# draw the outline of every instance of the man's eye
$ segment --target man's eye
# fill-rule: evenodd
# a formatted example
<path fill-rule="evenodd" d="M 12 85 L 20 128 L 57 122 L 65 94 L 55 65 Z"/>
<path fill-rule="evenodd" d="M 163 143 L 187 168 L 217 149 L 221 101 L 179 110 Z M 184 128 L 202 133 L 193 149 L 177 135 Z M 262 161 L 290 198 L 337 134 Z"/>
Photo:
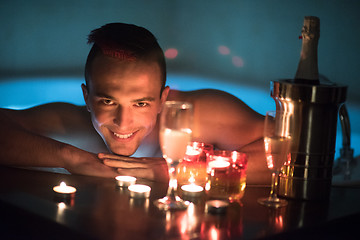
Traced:
<path fill-rule="evenodd" d="M 109 99 L 103 99 L 102 102 L 104 105 L 111 105 L 115 103 L 111 100 Z"/>
<path fill-rule="evenodd" d="M 136 106 L 139 107 L 144 107 L 148 106 L 148 103 L 144 102 L 140 102 L 136 103 Z"/>

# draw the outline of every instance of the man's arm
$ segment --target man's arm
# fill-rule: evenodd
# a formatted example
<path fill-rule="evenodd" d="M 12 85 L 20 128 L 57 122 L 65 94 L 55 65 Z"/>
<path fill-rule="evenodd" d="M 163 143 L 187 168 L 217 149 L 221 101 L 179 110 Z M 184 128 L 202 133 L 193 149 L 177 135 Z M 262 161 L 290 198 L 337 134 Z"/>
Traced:
<path fill-rule="evenodd" d="M 30 109 L 18 111 L 16 110 L 0 109 L 0 164 L 15 166 L 48 167 L 62 167 L 73 173 L 90 175 L 108 177 L 116 176 L 116 172 L 113 169 L 102 164 L 95 154 L 85 151 L 68 144 L 46 137 L 50 135 L 61 134 L 77 127 L 82 128 L 81 124 L 83 120 L 81 108 L 70 104 L 55 103 L 41 106 Z"/>
<path fill-rule="evenodd" d="M 237 149 L 238 151 L 246 153 L 248 155 L 247 184 L 262 185 L 264 184 L 269 185 L 271 182 L 271 175 L 269 170 L 267 167 L 265 157 L 264 147 L 264 143 L 263 138 L 261 138 L 239 149 Z"/>
<path fill-rule="evenodd" d="M 141 158 L 124 156 L 109 154 L 99 153 L 98 157 L 103 160 L 104 164 L 111 167 L 117 168 L 118 173 L 121 175 L 129 175 L 134 177 L 147 179 L 152 181 L 161 182 L 169 182 L 168 172 L 168 168 L 165 159 L 157 157 L 139 157 Z"/>

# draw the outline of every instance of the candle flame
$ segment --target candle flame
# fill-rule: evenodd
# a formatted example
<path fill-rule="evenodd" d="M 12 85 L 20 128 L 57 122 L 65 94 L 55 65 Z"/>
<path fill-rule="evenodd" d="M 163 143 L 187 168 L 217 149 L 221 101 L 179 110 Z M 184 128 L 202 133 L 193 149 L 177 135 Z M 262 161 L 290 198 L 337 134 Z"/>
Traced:
<path fill-rule="evenodd" d="M 193 183 L 195 182 L 195 180 L 194 176 L 191 176 L 188 180 L 188 182 Z"/>
<path fill-rule="evenodd" d="M 212 188 L 211 187 L 210 182 L 206 182 L 205 186 L 205 190 L 208 191 Z"/>
<path fill-rule="evenodd" d="M 64 202 L 60 202 L 59 204 L 58 202 L 58 208 L 61 209 L 65 209 L 66 208 L 66 204 Z"/>
<path fill-rule="evenodd" d="M 192 146 L 187 146 L 186 155 L 193 156 L 195 156 L 200 154 L 200 151 L 195 148 Z"/>
<path fill-rule="evenodd" d="M 62 193 L 63 195 L 63 193 L 67 194 L 74 193 L 76 192 L 76 188 L 75 188 L 71 186 L 66 185 L 66 183 L 65 182 L 61 182 L 59 186 L 54 186 L 53 189 L 55 192 Z"/>

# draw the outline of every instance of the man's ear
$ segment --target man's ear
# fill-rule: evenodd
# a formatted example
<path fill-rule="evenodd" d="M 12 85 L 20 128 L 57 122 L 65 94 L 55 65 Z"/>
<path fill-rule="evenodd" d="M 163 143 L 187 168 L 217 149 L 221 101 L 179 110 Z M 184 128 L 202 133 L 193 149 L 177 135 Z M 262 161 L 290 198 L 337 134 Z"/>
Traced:
<path fill-rule="evenodd" d="M 161 97 L 160 102 L 161 100 L 161 106 L 158 112 L 159 113 L 160 113 L 166 101 L 170 90 L 169 86 L 166 86 L 163 91 L 161 95 Z"/>
<path fill-rule="evenodd" d="M 90 113 L 89 100 L 89 95 L 87 86 L 84 84 L 81 85 L 81 86 L 83 94 L 83 97 L 86 104 L 87 109 Z"/>

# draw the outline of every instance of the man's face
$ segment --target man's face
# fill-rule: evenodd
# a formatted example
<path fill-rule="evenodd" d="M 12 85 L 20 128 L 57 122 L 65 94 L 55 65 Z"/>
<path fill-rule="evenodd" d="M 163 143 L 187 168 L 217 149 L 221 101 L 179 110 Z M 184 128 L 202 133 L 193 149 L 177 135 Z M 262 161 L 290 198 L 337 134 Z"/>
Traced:
<path fill-rule="evenodd" d="M 148 63 L 140 61 L 120 61 L 117 59 L 105 56 L 99 56 L 95 58 L 91 69 L 88 90 L 83 86 L 84 97 L 88 108 L 91 113 L 92 122 L 94 127 L 104 140 L 107 146 L 114 154 L 125 155 L 131 155 L 137 150 L 143 139 L 155 128 L 158 113 L 159 114 L 168 94 L 168 88 L 165 89 L 160 98 L 161 82 L 161 73 L 158 64 L 154 62 Z"/>

